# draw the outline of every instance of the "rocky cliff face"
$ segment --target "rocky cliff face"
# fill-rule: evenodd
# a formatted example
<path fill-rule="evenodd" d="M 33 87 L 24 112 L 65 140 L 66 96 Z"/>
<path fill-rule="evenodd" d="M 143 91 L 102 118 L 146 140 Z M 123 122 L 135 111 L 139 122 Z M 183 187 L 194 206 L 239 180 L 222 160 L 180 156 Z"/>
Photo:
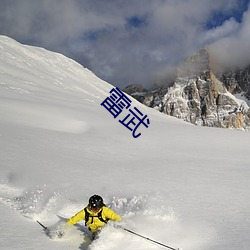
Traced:
<path fill-rule="evenodd" d="M 197 125 L 216 127 L 243 129 L 250 129 L 250 109 L 245 101 L 237 98 L 233 94 L 241 94 L 246 97 L 250 96 L 249 86 L 250 84 L 250 67 L 246 69 L 215 74 L 211 69 L 210 64 L 209 54 L 207 50 L 201 50 L 196 54 L 188 58 L 177 70 L 177 76 L 171 87 L 167 86 L 155 87 L 148 91 L 138 84 L 135 91 L 131 91 L 133 85 L 123 90 L 128 93 L 141 102 L 148 106 L 156 109 L 166 114 L 179 118 Z"/>
<path fill-rule="evenodd" d="M 223 73 L 221 73 L 217 74 L 218 79 L 224 83 L 228 91 L 233 94 L 242 94 L 246 99 L 250 100 L 250 66 L 247 67 L 243 69 L 229 70 Z"/>

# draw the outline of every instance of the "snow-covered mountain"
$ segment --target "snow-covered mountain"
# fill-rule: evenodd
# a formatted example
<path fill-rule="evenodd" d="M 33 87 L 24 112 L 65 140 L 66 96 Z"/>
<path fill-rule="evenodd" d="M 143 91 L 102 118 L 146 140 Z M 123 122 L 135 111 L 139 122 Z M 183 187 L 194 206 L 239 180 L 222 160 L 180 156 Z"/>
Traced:
<path fill-rule="evenodd" d="M 113 86 L 101 80 L 88 70 L 65 56 L 39 48 L 22 45 L 8 37 L 0 36 L 0 201 L 1 221 L 0 248 L 5 250 L 22 249 L 45 249 L 134 250 L 138 249 L 151 250 L 164 248 L 146 240 L 109 225 L 102 231 L 99 238 L 92 244 L 84 234 L 84 222 L 68 230 L 62 239 L 49 239 L 35 220 L 41 221 L 52 229 L 59 220 L 58 215 L 68 218 L 84 207 L 88 201 L 89 196 L 96 193 L 102 195 L 106 204 L 122 216 L 123 226 L 145 236 L 175 248 L 180 247 L 186 250 L 210 250 L 214 249 L 227 250 L 248 250 L 250 245 L 249 234 L 250 203 L 249 198 L 250 193 L 249 148 L 250 134 L 242 131 L 216 129 L 194 126 L 173 117 L 167 116 L 132 99 L 131 107 L 136 107 L 143 115 L 147 115 L 150 121 L 149 127 L 139 126 L 140 137 L 134 138 L 132 132 L 115 118 L 100 104 L 108 97 Z M 124 116 L 129 111 L 125 109 L 120 116 Z"/>
<path fill-rule="evenodd" d="M 230 71 L 222 73 L 216 71 L 213 67 L 208 50 L 204 49 L 188 58 L 177 70 L 177 76 L 173 84 L 165 86 L 155 87 L 148 91 L 138 91 L 138 87 L 133 91 L 133 86 L 129 86 L 123 90 L 128 93 L 146 105 L 154 108 L 164 113 L 181 119 L 194 124 L 199 125 L 214 127 L 245 129 L 249 130 L 250 124 L 250 109 L 247 103 L 250 102 L 248 99 L 250 86 L 249 69 Z"/>

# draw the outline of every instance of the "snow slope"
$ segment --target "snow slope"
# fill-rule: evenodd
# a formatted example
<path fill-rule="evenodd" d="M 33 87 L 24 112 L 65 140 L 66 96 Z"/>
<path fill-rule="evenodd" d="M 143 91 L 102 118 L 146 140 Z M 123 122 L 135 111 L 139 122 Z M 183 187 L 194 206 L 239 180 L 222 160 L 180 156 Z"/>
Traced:
<path fill-rule="evenodd" d="M 50 239 L 36 222 L 38 220 L 53 228 L 59 220 L 58 215 L 67 218 L 79 211 L 87 204 L 89 196 L 96 193 L 102 195 L 107 205 L 113 209 L 123 217 L 122 226 L 172 247 L 180 247 L 186 250 L 210 250 L 214 249 L 227 250 L 235 249 L 248 250 L 250 246 L 250 200 L 250 182 L 249 149 L 250 136 L 248 132 L 200 127 L 191 125 L 148 108 L 133 100 L 132 105 L 148 116 L 150 120 L 149 128 L 139 127 L 142 136 L 135 139 L 130 131 L 120 123 L 100 104 L 108 95 L 113 86 L 103 81 L 77 63 L 61 55 L 39 48 L 22 45 L 7 37 L 0 36 L 0 198 L 1 224 L 0 249 L 79 249 L 102 250 L 106 249 L 137 250 L 163 249 L 157 245 L 109 225 L 102 232 L 99 239 L 91 244 L 83 232 L 84 228 L 83 223 L 68 230 L 63 239 Z"/>

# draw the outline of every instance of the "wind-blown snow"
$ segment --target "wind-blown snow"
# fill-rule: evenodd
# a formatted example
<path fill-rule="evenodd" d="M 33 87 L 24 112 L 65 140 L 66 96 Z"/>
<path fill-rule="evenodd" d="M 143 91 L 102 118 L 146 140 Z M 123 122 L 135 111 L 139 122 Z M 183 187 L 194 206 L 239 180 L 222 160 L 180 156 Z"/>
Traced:
<path fill-rule="evenodd" d="M 107 205 L 113 209 L 123 217 L 122 226 L 172 247 L 180 247 L 186 250 L 210 250 L 215 249 L 226 250 L 235 249 L 248 250 L 250 246 L 250 218 L 250 185 L 249 148 L 250 136 L 248 132 L 200 127 L 191 125 L 148 108 L 133 100 L 133 105 L 150 118 L 149 128 L 139 127 L 142 136 L 135 139 L 130 131 L 121 124 L 100 104 L 108 95 L 113 86 L 103 81 L 77 63 L 61 55 L 39 48 L 22 45 L 1 35 L 0 42 L 0 195 L 1 226 L 0 249 L 79 249 L 102 250 L 106 249 L 137 250 L 163 249 L 160 246 L 109 225 L 101 233 L 99 238 L 91 244 L 88 237 L 84 236 L 84 223 L 69 229 L 62 239 L 50 239 L 36 222 L 37 219 L 52 228 L 56 225 L 64 223 L 57 215 L 67 218 L 79 211 L 87 204 L 89 196 L 96 193 L 102 195 Z"/>

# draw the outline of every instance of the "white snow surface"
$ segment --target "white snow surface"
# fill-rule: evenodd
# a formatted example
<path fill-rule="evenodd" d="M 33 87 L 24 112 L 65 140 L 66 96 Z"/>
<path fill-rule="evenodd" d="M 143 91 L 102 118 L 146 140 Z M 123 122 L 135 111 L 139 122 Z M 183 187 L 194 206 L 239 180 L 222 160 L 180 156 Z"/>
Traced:
<path fill-rule="evenodd" d="M 142 235 L 172 247 L 187 250 L 250 250 L 250 160 L 249 152 L 250 132 L 194 126 L 146 107 L 133 99 L 132 106 L 137 108 L 151 120 L 148 128 L 141 125 L 138 129 L 141 133 L 141 137 L 133 138 L 132 133 L 116 119 L 100 104 L 108 95 L 113 86 L 100 79 L 87 69 L 62 55 L 39 48 L 22 45 L 7 37 L 0 35 L 0 204 L 1 220 L 0 249 L 45 249 L 134 250 L 141 249 L 145 250 L 164 249 L 163 247 L 108 224 L 102 231 L 98 239 L 91 243 L 84 233 L 86 229 L 83 222 L 66 230 L 64 238 L 49 238 L 35 220 L 40 221 L 53 230 L 57 224 L 65 224 L 58 216 L 68 218 L 86 206 L 90 195 L 97 194 L 103 196 L 105 203 L 123 217 L 122 226 Z"/>

